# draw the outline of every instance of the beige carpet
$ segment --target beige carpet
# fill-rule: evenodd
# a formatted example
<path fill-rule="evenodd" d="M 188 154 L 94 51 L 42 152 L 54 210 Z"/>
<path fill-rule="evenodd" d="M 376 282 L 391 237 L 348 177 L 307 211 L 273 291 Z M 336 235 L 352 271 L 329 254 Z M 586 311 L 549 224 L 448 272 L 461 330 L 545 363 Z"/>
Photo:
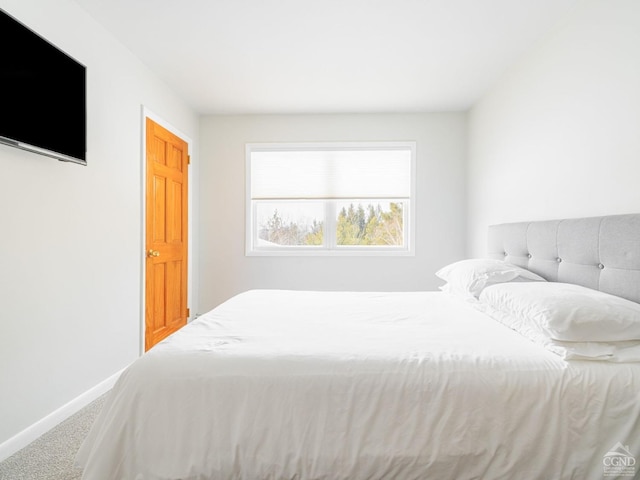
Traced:
<path fill-rule="evenodd" d="M 0 463 L 0 480 L 80 480 L 83 472 L 74 466 L 75 455 L 96 417 L 100 411 L 104 402 L 105 394 L 72 416 L 17 453 Z"/>

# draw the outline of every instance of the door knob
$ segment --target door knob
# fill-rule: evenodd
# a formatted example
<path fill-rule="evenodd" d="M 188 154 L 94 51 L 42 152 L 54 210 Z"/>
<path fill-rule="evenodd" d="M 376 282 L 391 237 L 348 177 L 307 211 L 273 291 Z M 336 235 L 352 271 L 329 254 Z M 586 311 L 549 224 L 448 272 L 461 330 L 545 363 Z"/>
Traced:
<path fill-rule="evenodd" d="M 160 256 L 160 252 L 156 250 L 150 250 L 147 252 L 147 256 L 150 257 L 158 257 Z"/>

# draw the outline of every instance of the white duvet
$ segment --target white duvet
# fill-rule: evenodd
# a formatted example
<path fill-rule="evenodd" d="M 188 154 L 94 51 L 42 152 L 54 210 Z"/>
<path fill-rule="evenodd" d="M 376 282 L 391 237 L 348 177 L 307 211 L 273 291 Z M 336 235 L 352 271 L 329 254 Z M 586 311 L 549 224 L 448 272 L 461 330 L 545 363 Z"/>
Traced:
<path fill-rule="evenodd" d="M 469 479 L 603 479 L 605 455 L 620 442 L 640 461 L 640 363 L 566 362 L 449 294 L 438 292 L 394 293 L 311 292 L 254 290 L 238 295 L 180 330 L 145 354 L 122 374 L 77 456 L 85 480 L 234 479 L 252 480 Z"/>

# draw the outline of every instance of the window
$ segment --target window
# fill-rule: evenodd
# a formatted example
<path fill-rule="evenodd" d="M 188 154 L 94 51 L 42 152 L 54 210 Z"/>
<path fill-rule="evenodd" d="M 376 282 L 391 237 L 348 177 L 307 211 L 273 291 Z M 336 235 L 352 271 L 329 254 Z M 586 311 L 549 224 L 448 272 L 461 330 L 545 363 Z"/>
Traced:
<path fill-rule="evenodd" d="M 413 255 L 415 142 L 377 142 L 371 143 L 310 144 L 250 144 L 246 146 L 247 164 L 247 227 L 246 249 L 247 255 Z"/>

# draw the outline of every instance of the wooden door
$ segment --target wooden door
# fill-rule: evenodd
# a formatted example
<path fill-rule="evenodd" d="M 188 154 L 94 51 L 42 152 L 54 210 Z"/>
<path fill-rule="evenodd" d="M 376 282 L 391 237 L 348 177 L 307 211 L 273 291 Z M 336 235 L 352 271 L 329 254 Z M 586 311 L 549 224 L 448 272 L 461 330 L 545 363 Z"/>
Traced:
<path fill-rule="evenodd" d="M 189 160 L 187 143 L 171 132 L 147 118 L 146 123 L 146 253 L 145 310 L 145 351 L 186 324 L 189 314 L 187 304 L 187 244 L 188 222 L 187 210 L 188 204 L 188 166 Z"/>

